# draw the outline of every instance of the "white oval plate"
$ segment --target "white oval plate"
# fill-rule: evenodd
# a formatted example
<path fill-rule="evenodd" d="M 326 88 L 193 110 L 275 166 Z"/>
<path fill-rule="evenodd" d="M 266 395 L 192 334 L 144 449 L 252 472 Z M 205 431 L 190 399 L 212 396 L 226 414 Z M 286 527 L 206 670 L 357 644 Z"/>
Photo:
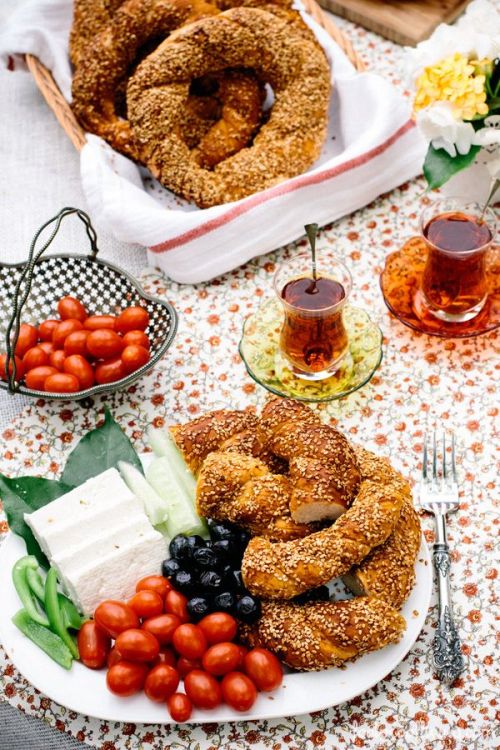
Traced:
<path fill-rule="evenodd" d="M 320 710 L 346 702 L 366 691 L 390 673 L 410 651 L 423 626 L 430 602 L 432 587 L 432 568 L 426 542 L 422 539 L 416 570 L 416 584 L 402 611 L 407 621 L 407 629 L 400 642 L 364 656 L 342 669 L 333 669 L 316 672 L 286 674 L 282 686 L 271 693 L 260 693 L 251 711 L 244 713 L 236 712 L 226 705 L 211 711 L 195 710 L 189 723 L 220 722 L 265 719 L 307 713 Z M 143 693 L 127 698 L 116 697 L 106 689 L 104 670 L 92 671 L 76 661 L 68 672 L 54 662 L 12 624 L 11 617 L 20 609 L 21 605 L 11 579 L 13 564 L 26 553 L 24 541 L 10 532 L 0 549 L 0 589 L 2 593 L 2 606 L 0 610 L 0 640 L 12 661 L 25 678 L 50 699 L 76 712 L 109 721 L 143 723 L 172 723 L 164 705 L 150 702 Z"/>

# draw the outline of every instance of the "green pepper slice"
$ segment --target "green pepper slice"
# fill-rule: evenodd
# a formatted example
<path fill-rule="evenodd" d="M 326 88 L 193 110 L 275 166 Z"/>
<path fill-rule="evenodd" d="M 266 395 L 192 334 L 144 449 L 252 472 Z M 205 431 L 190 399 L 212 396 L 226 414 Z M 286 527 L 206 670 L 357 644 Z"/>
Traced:
<path fill-rule="evenodd" d="M 25 609 L 21 609 L 16 613 L 12 619 L 13 624 L 27 637 L 62 667 L 69 670 L 73 661 L 71 652 L 63 642 L 60 637 L 47 628 L 32 619 Z"/>
<path fill-rule="evenodd" d="M 27 555 L 19 559 L 15 564 L 12 570 L 12 579 L 19 597 L 29 617 L 40 625 L 48 628 L 50 624 L 46 616 L 39 610 L 35 599 L 27 581 L 27 572 L 30 570 L 37 570 L 39 565 L 37 558 L 31 555 Z"/>
<path fill-rule="evenodd" d="M 62 593 L 58 593 L 58 597 L 59 605 L 62 611 L 65 625 L 66 628 L 70 628 L 75 630 L 79 630 L 83 624 L 84 620 L 71 600 Z M 45 591 L 44 582 L 38 571 L 28 567 L 26 574 L 28 584 L 31 590 L 43 604 L 45 600 Z"/>
<path fill-rule="evenodd" d="M 79 654 L 77 645 L 67 629 L 65 623 L 63 613 L 59 604 L 57 585 L 57 574 L 55 568 L 50 568 L 46 577 L 45 584 L 45 607 L 50 624 L 51 629 L 59 636 L 66 645 L 75 659 L 79 659 Z"/>

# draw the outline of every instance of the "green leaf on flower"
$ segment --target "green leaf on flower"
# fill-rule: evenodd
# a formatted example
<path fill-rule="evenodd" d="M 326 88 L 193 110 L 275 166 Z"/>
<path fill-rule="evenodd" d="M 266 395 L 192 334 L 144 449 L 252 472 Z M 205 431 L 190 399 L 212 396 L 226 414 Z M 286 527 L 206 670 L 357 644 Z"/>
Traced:
<path fill-rule="evenodd" d="M 431 190 L 441 187 L 454 175 L 472 164 L 481 147 L 478 146 L 471 146 L 470 151 L 464 155 L 457 154 L 455 157 L 451 157 L 444 149 L 436 149 L 431 145 L 429 145 L 423 168 L 424 175 Z"/>
<path fill-rule="evenodd" d="M 42 566 L 48 567 L 48 562 L 31 531 L 24 519 L 24 514 L 32 513 L 71 490 L 72 487 L 60 481 L 30 476 L 10 478 L 0 474 L 0 495 L 7 518 L 9 526 L 14 533 L 22 537 L 25 541 L 28 554 L 35 555 Z"/>
<path fill-rule="evenodd" d="M 127 462 L 136 467 L 139 471 L 143 472 L 141 462 L 129 439 L 106 408 L 104 422 L 102 426 L 88 432 L 79 442 L 69 456 L 61 478 L 63 482 L 75 487 L 110 468 L 117 467 L 119 461 Z"/>

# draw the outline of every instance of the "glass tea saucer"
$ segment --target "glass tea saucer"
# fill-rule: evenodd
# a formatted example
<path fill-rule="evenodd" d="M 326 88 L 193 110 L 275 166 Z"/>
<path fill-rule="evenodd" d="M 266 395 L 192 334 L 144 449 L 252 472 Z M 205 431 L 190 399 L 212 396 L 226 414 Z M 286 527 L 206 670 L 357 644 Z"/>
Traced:
<path fill-rule="evenodd" d="M 427 255 L 427 246 L 421 237 L 413 237 L 406 242 L 400 250 L 392 253 L 387 257 L 385 267 L 380 277 L 380 284 L 385 302 L 390 311 L 403 323 L 413 329 L 425 333 L 446 338 L 465 338 L 479 335 L 495 329 L 500 325 L 500 246 L 493 246 L 488 253 L 486 263 L 487 280 L 489 291 L 488 299 L 480 313 L 473 319 L 459 323 L 450 323 L 436 318 L 431 312 L 421 291 L 421 282 Z"/>
<path fill-rule="evenodd" d="M 257 311 L 245 320 L 239 350 L 249 375 L 258 383 L 268 390 L 278 395 L 311 402 L 329 401 L 344 397 L 360 388 L 369 381 L 379 366 L 382 358 L 382 333 L 366 312 L 347 304 L 342 313 L 349 341 L 349 352 L 340 367 L 334 375 L 322 381 L 306 381 L 294 375 L 279 348 L 279 340 L 283 317 L 283 309 L 278 300 L 270 299 L 261 305 Z"/>

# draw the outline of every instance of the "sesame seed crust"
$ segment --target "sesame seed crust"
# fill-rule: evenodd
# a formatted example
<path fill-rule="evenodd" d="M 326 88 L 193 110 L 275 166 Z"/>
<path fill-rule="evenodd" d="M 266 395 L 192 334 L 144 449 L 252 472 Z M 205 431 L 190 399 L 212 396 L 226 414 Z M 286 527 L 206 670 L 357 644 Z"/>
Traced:
<path fill-rule="evenodd" d="M 165 186 L 202 207 L 227 203 L 272 186 L 307 169 L 319 155 L 326 136 L 327 114 L 330 92 L 330 70 L 324 53 L 297 13 L 281 9 L 287 17 L 258 8 L 238 7 L 178 29 L 139 65 L 129 83 L 127 93 L 128 111 L 137 143 L 151 171 Z M 251 145 L 217 164 L 212 171 L 204 169 L 194 159 L 182 135 L 180 124 L 191 80 L 215 70 L 242 66 L 252 68 L 259 78 L 272 86 L 275 98 L 269 119 L 260 129 Z"/>
<path fill-rule="evenodd" d="M 271 599 L 288 599 L 347 573 L 353 565 L 359 565 L 373 549 L 386 541 L 394 529 L 410 491 L 407 483 L 391 466 L 388 461 L 364 451 L 360 467 L 362 479 L 358 493 L 349 509 L 332 525 L 301 540 L 272 544 L 264 537 L 253 537 L 246 549 L 242 564 L 242 573 L 245 586 L 255 595 Z M 278 432 L 278 437 L 288 439 L 289 429 L 286 434 Z M 296 412 L 297 407 L 282 407 Z M 274 424 L 277 417 L 273 416 L 270 424 Z M 279 407 L 274 404 L 273 411 Z"/>
<path fill-rule="evenodd" d="M 355 594 L 364 594 L 378 598 L 399 609 L 409 596 L 415 580 L 415 564 L 421 541 L 421 523 L 411 501 L 411 494 L 408 487 L 408 492 L 405 497 L 400 516 L 392 534 L 381 546 L 375 548 L 359 565 L 355 567 L 342 579 Z M 369 466 L 373 469 L 376 464 L 373 454 L 357 446 L 355 449 L 362 471 L 369 472 Z"/>
<path fill-rule="evenodd" d="M 114 13 L 119 7 L 124 0 L 74 0 L 73 13 L 73 19 L 69 42 L 70 56 L 71 62 L 75 65 L 77 65 L 95 36 L 102 30 L 111 19 Z"/>
<path fill-rule="evenodd" d="M 197 473 L 206 457 L 212 452 L 219 450 L 228 441 L 239 434 L 244 433 L 239 448 L 252 447 L 251 436 L 256 433 L 257 417 L 252 412 L 231 410 L 215 410 L 204 414 L 197 418 L 183 425 L 177 425 L 170 427 L 170 432 L 185 461 L 193 472 Z"/>
<path fill-rule="evenodd" d="M 291 518 L 289 509 L 291 490 L 290 480 L 287 476 L 271 473 L 264 462 L 249 455 L 229 451 L 211 453 L 204 461 L 198 478 L 196 500 L 198 513 L 222 521 L 226 520 L 244 527 L 252 534 L 258 534 L 274 541 L 284 541 L 303 537 L 313 531 L 315 527 L 297 523 Z"/>
<path fill-rule="evenodd" d="M 254 626 L 243 625 L 240 629 L 240 639 L 250 647 L 261 646 L 271 650 L 290 667 L 303 671 L 312 671 L 338 666 L 349 660 L 399 641 L 406 627 L 406 622 L 399 612 L 383 601 L 369 597 L 361 597 L 347 601 L 323 602 L 301 605 L 279 602 L 262 602 L 262 616 Z"/>

